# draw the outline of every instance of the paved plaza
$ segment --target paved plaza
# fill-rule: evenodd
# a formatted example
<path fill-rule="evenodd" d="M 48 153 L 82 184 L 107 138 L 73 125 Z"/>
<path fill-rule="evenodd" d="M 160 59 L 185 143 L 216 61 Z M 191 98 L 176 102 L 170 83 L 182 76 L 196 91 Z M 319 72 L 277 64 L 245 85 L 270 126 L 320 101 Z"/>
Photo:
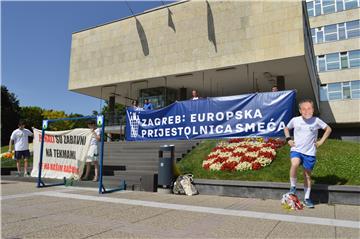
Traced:
<path fill-rule="evenodd" d="M 168 194 L 128 191 L 117 192 L 100 196 L 95 188 L 66 187 L 60 186 L 37 189 L 34 183 L 2 180 L 1 185 L 1 232 L 2 238 L 360 238 L 360 206 L 319 204 L 315 209 L 306 209 L 302 211 L 288 211 L 283 209 L 280 204 L 280 200 L 266 200 L 232 197 L 226 197 L 202 195 L 192 196 L 183 196 Z"/>

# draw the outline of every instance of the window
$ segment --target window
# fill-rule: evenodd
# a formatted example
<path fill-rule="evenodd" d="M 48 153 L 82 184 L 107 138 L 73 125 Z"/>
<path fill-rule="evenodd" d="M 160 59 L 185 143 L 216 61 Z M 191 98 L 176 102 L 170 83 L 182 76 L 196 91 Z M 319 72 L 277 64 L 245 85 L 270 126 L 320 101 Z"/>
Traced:
<path fill-rule="evenodd" d="M 342 89 L 343 99 L 351 99 L 351 93 L 350 82 L 343 82 L 342 85 Z"/>
<path fill-rule="evenodd" d="M 341 69 L 345 69 L 348 68 L 348 56 L 347 52 L 342 52 L 341 51 L 340 56 Z"/>
<path fill-rule="evenodd" d="M 356 8 L 358 7 L 358 0 L 346 0 L 344 1 L 345 3 L 345 8 L 346 10 Z"/>
<path fill-rule="evenodd" d="M 320 86 L 320 101 L 328 101 L 328 96 L 327 85 L 322 85 L 324 86 Z"/>
<path fill-rule="evenodd" d="M 323 0 L 323 4 L 322 2 L 323 8 L 323 14 L 334 13 L 335 11 L 335 0 Z"/>
<path fill-rule="evenodd" d="M 344 10 L 343 1 L 344 0 L 336 0 L 336 4 L 337 12 L 343 11 Z"/>
<path fill-rule="evenodd" d="M 326 69 L 329 70 L 333 70 L 338 69 L 340 68 L 339 59 L 339 54 L 337 53 L 333 53 L 331 54 L 327 54 L 326 57 Z"/>
<path fill-rule="evenodd" d="M 349 64 L 351 68 L 356 67 L 360 67 L 360 50 L 353 50 L 355 51 L 350 51 L 349 54 Z"/>
<path fill-rule="evenodd" d="M 324 32 L 324 27 L 321 27 L 317 28 L 316 32 L 317 43 L 321 43 L 324 42 L 324 34 L 323 30 Z"/>
<path fill-rule="evenodd" d="M 322 14 L 321 9 L 321 0 L 316 0 L 315 3 L 315 16 L 318 16 Z"/>
<path fill-rule="evenodd" d="M 313 44 L 317 43 L 316 40 L 316 35 L 315 30 L 313 27 L 311 30 Z"/>
<path fill-rule="evenodd" d="M 309 17 L 315 16 L 314 15 L 314 1 L 309 2 L 305 3 L 307 4 L 307 9 Z"/>
<path fill-rule="evenodd" d="M 320 101 L 326 101 L 346 99 L 360 99 L 360 80 L 355 80 L 357 81 L 351 81 L 339 83 L 331 83 L 326 85 L 326 84 L 320 86 Z"/>
<path fill-rule="evenodd" d="M 318 71 L 321 72 L 326 71 L 325 57 L 324 55 L 320 55 L 319 57 L 318 55 Z"/>
<path fill-rule="evenodd" d="M 351 83 L 351 95 L 353 99 L 360 99 L 360 80 L 356 80 L 358 81 L 353 81 L 349 82 Z"/>
<path fill-rule="evenodd" d="M 360 35 L 360 20 L 354 20 L 356 21 L 347 22 L 346 24 L 347 34 L 348 38 L 359 37 Z"/>
<path fill-rule="evenodd" d="M 337 39 L 337 24 L 333 24 L 335 25 L 329 25 L 324 27 L 325 37 L 325 41 L 336 41 Z"/>
<path fill-rule="evenodd" d="M 341 23 L 339 24 L 338 25 L 338 38 L 339 40 L 343 40 L 347 38 L 346 33 L 345 27 L 345 23 Z"/>
<path fill-rule="evenodd" d="M 341 83 L 331 83 L 333 84 L 328 84 L 328 96 L 329 100 L 335 100 L 342 99 L 342 94 Z"/>

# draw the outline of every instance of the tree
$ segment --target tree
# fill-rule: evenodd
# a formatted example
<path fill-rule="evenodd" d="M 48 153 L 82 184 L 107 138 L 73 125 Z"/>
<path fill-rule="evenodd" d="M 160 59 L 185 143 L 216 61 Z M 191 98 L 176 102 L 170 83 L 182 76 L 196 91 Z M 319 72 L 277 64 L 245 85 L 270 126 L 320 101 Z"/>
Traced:
<path fill-rule="evenodd" d="M 21 119 L 23 119 L 25 120 L 28 127 L 34 127 L 38 129 L 41 129 L 42 127 L 43 113 L 44 110 L 39 107 L 33 106 L 24 106 L 26 107 L 21 107 L 20 114 Z"/>
<path fill-rule="evenodd" d="M 9 91 L 6 86 L 2 85 L 1 86 L 1 144 L 3 145 L 7 145 L 9 141 L 10 136 L 13 130 L 14 130 L 18 127 L 18 123 L 20 116 L 20 112 L 19 101 L 14 93 L 9 92 Z"/>

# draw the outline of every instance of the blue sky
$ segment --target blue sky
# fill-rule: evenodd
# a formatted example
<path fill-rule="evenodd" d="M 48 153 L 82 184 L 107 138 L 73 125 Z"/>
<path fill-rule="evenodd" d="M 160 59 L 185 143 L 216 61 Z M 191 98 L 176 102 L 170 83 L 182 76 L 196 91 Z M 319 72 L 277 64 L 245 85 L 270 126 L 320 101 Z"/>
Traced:
<path fill-rule="evenodd" d="M 26 2 L 10 1 L 1 3 L 1 32 L 2 84 L 7 86 L 9 90 L 17 95 L 21 106 L 37 106 L 48 109 L 63 110 L 67 113 L 80 113 L 86 115 L 91 114 L 93 110 L 100 110 L 100 100 L 68 91 L 67 87 L 68 83 L 71 42 L 71 33 L 86 28 L 132 15 L 124 1 L 96 2 L 71 2 L 67 1 L 59 2 Z M 127 1 L 136 14 L 148 9 L 162 5 L 160 1 Z"/>

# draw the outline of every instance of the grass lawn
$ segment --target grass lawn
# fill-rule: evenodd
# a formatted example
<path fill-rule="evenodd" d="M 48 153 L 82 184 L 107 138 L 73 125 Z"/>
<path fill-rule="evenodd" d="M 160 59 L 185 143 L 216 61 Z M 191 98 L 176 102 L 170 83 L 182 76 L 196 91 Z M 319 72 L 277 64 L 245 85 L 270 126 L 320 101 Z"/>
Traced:
<path fill-rule="evenodd" d="M 284 182 L 288 182 L 290 165 L 289 154 L 289 146 L 284 146 L 277 150 L 277 155 L 275 160 L 268 166 L 257 171 L 234 172 L 212 171 L 208 171 L 202 168 L 202 162 L 207 156 L 219 140 L 206 140 L 201 142 L 199 146 L 183 158 L 177 165 L 182 174 L 187 173 L 192 173 L 195 178 L 210 179 L 253 181 Z M 328 139 L 326 143 L 319 148 L 317 154 L 317 161 L 312 175 L 313 183 L 321 184 L 342 185 L 360 185 L 360 145 L 359 143 Z M 299 168 L 298 175 L 298 182 L 303 182 L 302 168 Z"/>

